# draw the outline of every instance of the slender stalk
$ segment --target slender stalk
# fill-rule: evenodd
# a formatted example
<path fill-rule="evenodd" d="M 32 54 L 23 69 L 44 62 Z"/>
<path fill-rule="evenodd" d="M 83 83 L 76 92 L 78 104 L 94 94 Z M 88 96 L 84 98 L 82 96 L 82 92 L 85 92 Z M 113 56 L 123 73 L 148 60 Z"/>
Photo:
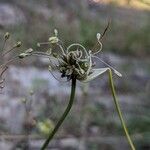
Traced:
<path fill-rule="evenodd" d="M 71 92 L 70 99 L 67 107 L 60 119 L 57 123 L 53 131 L 51 132 L 41 148 L 41 150 L 45 150 L 47 147 L 50 141 L 51 141 L 58 130 L 59 128 L 62 124 L 65 119 L 70 111 L 72 107 L 74 101 L 76 86 L 76 78 L 74 78 L 72 79 Z"/>
<path fill-rule="evenodd" d="M 132 141 L 128 132 L 128 129 L 127 128 L 124 120 L 123 117 L 119 104 L 118 99 L 117 100 L 115 89 L 113 80 L 112 75 L 112 73 L 110 69 L 109 70 L 109 81 L 111 89 L 111 90 L 113 97 L 116 109 L 118 114 L 123 128 L 127 139 L 129 144 L 131 148 L 131 150 L 136 150 L 134 145 Z"/>
<path fill-rule="evenodd" d="M 12 48 L 2 54 L 2 56 L 4 56 L 13 50 L 15 50 L 13 49 L 17 47 L 12 47 Z"/>

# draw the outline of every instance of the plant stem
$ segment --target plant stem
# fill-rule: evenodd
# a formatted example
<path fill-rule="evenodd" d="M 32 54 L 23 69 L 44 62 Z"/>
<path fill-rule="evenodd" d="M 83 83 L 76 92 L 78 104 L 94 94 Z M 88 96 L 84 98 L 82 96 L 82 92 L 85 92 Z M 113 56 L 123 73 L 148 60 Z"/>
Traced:
<path fill-rule="evenodd" d="M 73 78 L 72 81 L 71 90 L 70 99 L 67 107 L 60 119 L 57 123 L 53 131 L 51 132 L 41 148 L 41 150 L 45 150 L 47 147 L 50 141 L 51 141 L 58 130 L 59 128 L 62 124 L 65 119 L 70 111 L 72 107 L 74 101 L 76 86 L 76 78 Z"/>
<path fill-rule="evenodd" d="M 131 148 L 131 150 L 135 150 L 135 147 L 132 141 L 128 132 L 128 129 L 127 128 L 124 120 L 122 114 L 119 104 L 118 99 L 117 100 L 115 89 L 113 80 L 112 76 L 112 72 L 109 68 L 109 81 L 111 89 L 111 90 L 113 97 L 116 109 L 118 114 L 123 128 L 127 139 L 129 144 Z"/>

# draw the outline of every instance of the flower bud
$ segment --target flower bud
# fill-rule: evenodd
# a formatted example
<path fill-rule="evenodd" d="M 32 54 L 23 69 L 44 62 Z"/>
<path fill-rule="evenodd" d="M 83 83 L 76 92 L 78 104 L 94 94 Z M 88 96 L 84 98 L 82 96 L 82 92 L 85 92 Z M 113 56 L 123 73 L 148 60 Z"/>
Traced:
<path fill-rule="evenodd" d="M 21 43 L 22 45 L 21 41 L 18 41 L 15 45 L 15 47 L 21 47 Z"/>
<path fill-rule="evenodd" d="M 58 30 L 56 29 L 54 29 L 54 33 L 57 38 L 58 35 Z"/>
<path fill-rule="evenodd" d="M 26 50 L 25 53 L 32 53 L 34 51 L 32 50 L 34 49 L 30 48 Z"/>
<path fill-rule="evenodd" d="M 6 32 L 4 36 L 5 40 L 8 40 L 10 36 L 9 32 Z"/>
<path fill-rule="evenodd" d="M 98 41 L 100 40 L 101 36 L 100 32 L 99 34 L 98 32 L 96 36 Z"/>
<path fill-rule="evenodd" d="M 50 37 L 49 40 L 50 43 L 55 44 L 59 42 L 57 41 L 59 41 L 57 37 Z"/>
<path fill-rule="evenodd" d="M 27 53 L 21 53 L 18 57 L 21 59 L 26 58 L 24 57 L 29 56 L 29 54 Z"/>

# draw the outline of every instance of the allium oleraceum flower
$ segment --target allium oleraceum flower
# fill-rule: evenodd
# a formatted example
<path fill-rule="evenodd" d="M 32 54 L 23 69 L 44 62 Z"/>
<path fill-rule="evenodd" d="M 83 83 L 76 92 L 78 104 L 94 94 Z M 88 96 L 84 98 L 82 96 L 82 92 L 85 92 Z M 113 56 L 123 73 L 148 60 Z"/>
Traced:
<path fill-rule="evenodd" d="M 78 43 L 74 43 L 69 46 L 65 49 L 61 41 L 58 37 L 58 33 L 57 30 L 54 30 L 55 36 L 50 37 L 48 41 L 49 42 L 39 43 L 36 45 L 39 47 L 42 45 L 48 44 L 54 46 L 54 45 L 58 46 L 59 50 L 57 52 L 52 50 L 52 48 L 49 49 L 46 53 L 42 52 L 34 51 L 30 48 L 24 53 L 20 54 L 20 58 L 23 58 L 27 56 L 33 55 L 47 57 L 50 61 L 49 70 L 53 75 L 53 69 L 57 69 L 61 74 L 62 79 L 63 78 L 66 77 L 67 79 L 68 80 L 72 80 L 70 79 L 75 78 L 78 80 L 82 82 L 86 82 L 90 81 L 94 79 L 98 76 L 105 72 L 109 69 L 111 69 L 115 72 L 114 73 L 121 77 L 122 75 L 116 70 L 111 66 L 103 61 L 98 57 L 95 55 L 98 54 L 102 49 L 101 36 L 99 32 L 97 35 L 97 40 L 100 46 L 100 48 L 97 52 L 93 53 L 92 52 L 91 50 L 88 51 L 85 47 Z M 102 62 L 108 67 L 105 68 L 94 68 L 95 64 L 92 59 L 95 58 L 96 58 Z"/>
<path fill-rule="evenodd" d="M 53 75 L 53 69 L 57 69 L 61 74 L 62 79 L 63 78 L 67 78 L 68 82 L 70 79 L 72 82 L 70 98 L 69 102 L 66 109 L 65 110 L 60 119 L 56 124 L 52 132 L 51 132 L 41 148 L 41 150 L 45 150 L 52 139 L 67 116 L 70 111 L 74 101 L 76 85 L 76 80 L 78 80 L 82 82 L 88 82 L 94 79 L 99 76 L 105 72 L 109 72 L 109 81 L 115 105 L 123 128 L 126 135 L 128 141 L 132 150 L 135 150 L 135 148 L 132 141 L 130 137 L 122 115 L 122 113 L 117 99 L 113 81 L 112 76 L 112 71 L 117 75 L 120 77 L 122 76 L 118 71 L 113 68 L 113 67 L 106 63 L 98 57 L 95 55 L 98 54 L 102 49 L 102 45 L 101 40 L 107 29 L 106 27 L 103 34 L 98 33 L 97 36 L 97 40 L 98 44 L 100 47 L 98 51 L 94 52 L 90 51 L 92 50 L 87 50 L 84 46 L 78 43 L 74 43 L 69 46 L 65 49 L 61 41 L 58 37 L 58 31 L 54 29 L 54 36 L 50 37 L 48 41 L 43 43 L 38 43 L 37 46 L 40 47 L 46 44 L 50 45 L 49 51 L 45 52 L 38 51 L 34 51 L 31 48 L 19 55 L 19 58 L 24 58 L 28 56 L 40 56 L 45 57 L 49 59 L 49 70 Z M 94 58 L 96 58 L 102 62 L 103 64 L 107 66 L 108 67 L 102 68 L 95 68 L 95 65 L 93 61 Z M 58 47 L 57 52 L 54 47 Z M 54 77 L 57 79 L 55 76 Z"/>
<path fill-rule="evenodd" d="M 0 89 L 1 91 L 4 87 L 4 82 L 5 80 L 3 76 L 4 76 L 4 74 L 8 68 L 10 63 L 16 59 L 17 58 L 19 57 L 17 56 L 16 56 L 10 59 L 7 59 L 5 56 L 9 54 L 9 53 L 17 48 L 21 47 L 21 42 L 19 41 L 14 44 L 11 48 L 7 50 L 5 49 L 7 41 L 9 40 L 10 36 L 10 35 L 7 31 L 4 36 L 4 40 L 3 38 L 4 41 L 2 47 L 2 49 L 0 51 Z"/>

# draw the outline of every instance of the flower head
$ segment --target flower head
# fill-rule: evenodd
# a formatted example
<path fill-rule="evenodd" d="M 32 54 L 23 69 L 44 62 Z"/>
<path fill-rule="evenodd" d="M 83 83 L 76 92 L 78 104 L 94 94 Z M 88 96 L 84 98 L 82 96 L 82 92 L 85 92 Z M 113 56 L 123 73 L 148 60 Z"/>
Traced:
<path fill-rule="evenodd" d="M 21 54 L 20 57 L 25 57 L 30 55 L 43 56 L 49 58 L 50 62 L 49 66 L 49 70 L 52 74 L 53 68 L 57 68 L 60 73 L 62 78 L 67 78 L 67 80 L 72 80 L 70 79 L 75 78 L 78 80 L 82 82 L 87 82 L 95 78 L 105 72 L 109 69 L 112 69 L 116 75 L 121 76 L 121 74 L 111 66 L 103 61 L 98 57 L 96 55 L 102 50 L 102 46 L 101 39 L 102 37 L 100 33 L 97 33 L 97 41 L 99 45 L 99 50 L 95 52 L 95 53 L 90 50 L 88 50 L 82 45 L 78 43 L 74 43 L 69 46 L 66 48 L 64 48 L 64 47 L 61 40 L 58 37 L 58 32 L 55 28 L 54 33 L 55 33 L 53 37 L 52 35 L 47 42 L 42 43 L 38 43 L 37 46 L 39 47 L 46 44 L 50 45 L 50 47 L 49 51 L 45 52 L 34 51 L 26 52 Z M 105 68 L 94 68 L 94 63 L 93 59 L 96 58 L 102 62 L 108 67 Z M 53 49 L 54 45 L 58 48 L 57 51 Z M 55 62 L 55 66 L 54 64 Z"/>

